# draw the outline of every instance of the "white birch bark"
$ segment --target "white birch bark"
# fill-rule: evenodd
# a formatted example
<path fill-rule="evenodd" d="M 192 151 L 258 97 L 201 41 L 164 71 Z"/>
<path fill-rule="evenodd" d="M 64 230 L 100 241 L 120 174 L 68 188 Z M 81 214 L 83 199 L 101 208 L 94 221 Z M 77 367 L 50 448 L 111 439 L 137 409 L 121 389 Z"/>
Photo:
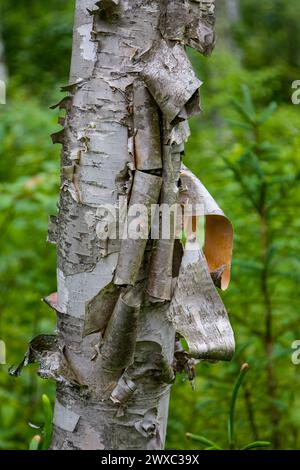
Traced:
<path fill-rule="evenodd" d="M 57 386 L 57 397 L 54 422 L 53 449 L 129 449 L 162 448 L 164 444 L 169 396 L 170 380 L 159 377 L 163 361 L 171 365 L 173 357 L 174 330 L 167 318 L 166 306 L 144 305 L 139 314 L 138 322 L 136 360 L 143 357 L 145 365 L 136 364 L 119 385 L 120 393 L 114 392 L 114 401 L 110 398 L 122 374 L 120 370 L 106 371 L 102 368 L 103 354 L 99 354 L 92 360 L 100 340 L 99 333 L 82 338 L 87 303 L 112 280 L 119 256 L 114 250 L 105 257 L 101 257 L 101 247 L 97 238 L 97 211 L 102 204 L 116 204 L 120 193 L 126 195 L 126 190 L 116 181 L 126 182 L 128 164 L 132 163 L 128 142 L 133 133 L 130 109 L 131 87 L 136 78 L 139 67 L 133 63 L 133 57 L 151 48 L 154 41 L 159 39 L 160 1 L 120 1 L 116 8 L 116 18 L 111 20 L 114 5 L 109 6 L 108 14 L 92 15 L 87 11 L 97 10 L 94 0 L 77 0 L 73 52 L 70 83 L 80 83 L 72 89 L 72 103 L 66 116 L 62 167 L 74 167 L 73 179 L 66 180 L 63 176 L 58 225 L 58 305 L 63 314 L 59 314 L 58 327 L 59 340 L 64 349 L 71 367 L 79 378 L 80 387 L 68 386 L 63 382 Z M 122 401 L 134 390 L 134 399 L 123 405 Z M 122 356 L 122 345 L 117 354 Z"/>

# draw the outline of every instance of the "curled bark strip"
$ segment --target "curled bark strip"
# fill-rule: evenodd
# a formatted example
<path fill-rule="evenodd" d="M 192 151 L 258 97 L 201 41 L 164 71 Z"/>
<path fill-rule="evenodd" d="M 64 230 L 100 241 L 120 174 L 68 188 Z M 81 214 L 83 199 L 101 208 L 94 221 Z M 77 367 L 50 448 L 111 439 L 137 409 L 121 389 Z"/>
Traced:
<path fill-rule="evenodd" d="M 215 44 L 215 33 L 214 29 L 215 23 L 215 0 L 169 0 L 166 4 L 163 19 L 160 26 L 161 31 L 164 38 L 174 41 L 179 41 L 195 49 L 205 55 L 211 54 Z"/>
<path fill-rule="evenodd" d="M 61 91 L 64 92 L 68 92 L 72 94 L 73 94 L 87 82 L 84 79 L 80 78 L 76 80 L 76 81 L 63 86 L 61 86 Z"/>
<path fill-rule="evenodd" d="M 230 275 L 233 240 L 233 228 L 231 223 L 204 186 L 192 172 L 183 166 L 180 175 L 182 189 L 180 196 L 180 204 L 183 205 L 189 204 L 192 208 L 192 216 L 197 217 L 204 215 L 206 219 L 205 230 L 205 239 L 204 252 L 206 257 L 210 272 L 218 271 L 222 266 L 226 266 L 221 275 L 221 287 L 224 291 L 228 287 L 230 280 Z M 202 210 L 202 214 L 199 213 L 199 209 Z"/>
<path fill-rule="evenodd" d="M 146 208 L 147 214 L 132 214 L 128 213 L 128 229 L 122 241 L 114 282 L 116 285 L 134 285 L 137 279 L 141 267 L 150 229 L 151 213 L 151 205 L 158 202 L 162 181 L 161 177 L 147 173 L 136 171 L 135 173 L 130 201 L 129 208 L 135 205 L 140 205 Z M 136 227 L 135 238 L 133 238 L 133 227 Z"/>
<path fill-rule="evenodd" d="M 195 49 L 205 55 L 210 55 L 214 49 L 215 43 L 215 13 L 214 15 L 215 7 L 215 0 L 194 0 L 190 2 L 191 6 L 191 15 L 193 19 L 188 28 L 187 33 L 187 45 Z"/>
<path fill-rule="evenodd" d="M 142 298 L 141 286 L 137 285 L 136 287 L 131 289 L 125 294 L 121 294 L 115 307 L 106 329 L 101 349 L 102 361 L 102 368 L 109 371 L 118 371 L 127 368 L 133 361 L 137 334 L 138 320 Z"/>
<path fill-rule="evenodd" d="M 186 0 L 162 0 L 163 13 L 161 17 L 160 25 L 160 29 L 162 36 L 166 39 L 183 42 L 185 39 L 187 24 L 189 19 L 188 10 L 188 4 Z"/>
<path fill-rule="evenodd" d="M 173 261 L 174 241 L 174 237 L 170 240 L 158 240 L 153 247 L 150 265 L 150 269 L 147 290 L 153 303 L 157 301 L 171 300 L 172 284 L 172 269 Z"/>
<path fill-rule="evenodd" d="M 122 405 L 126 404 L 130 399 L 134 393 L 137 388 L 137 385 L 127 376 L 126 371 L 121 377 L 119 380 L 117 385 L 112 392 L 110 398 L 115 404 Z"/>
<path fill-rule="evenodd" d="M 171 123 L 189 102 L 189 101 L 198 96 L 197 92 L 202 83 L 196 76 L 183 46 L 176 44 L 172 47 L 166 41 L 162 40 L 148 53 L 143 58 L 147 61 L 142 72 L 142 77 L 165 117 Z M 191 112 L 196 113 L 195 108 Z M 196 111 L 199 112 L 199 106 Z"/>
<path fill-rule="evenodd" d="M 21 373 L 24 367 L 30 364 L 38 362 L 40 365 L 40 371 L 46 374 L 47 370 L 51 374 L 51 361 L 49 360 L 57 351 L 57 335 L 39 335 L 33 339 L 30 343 L 27 351 L 23 359 L 20 364 L 16 367 L 12 367 L 9 371 L 10 375 L 18 377 Z"/>
<path fill-rule="evenodd" d="M 65 134 L 65 130 L 63 129 L 55 133 L 51 134 L 52 143 L 55 144 L 63 144 L 64 142 Z"/>
<path fill-rule="evenodd" d="M 53 110 L 57 108 L 61 109 L 65 109 L 66 110 L 70 109 L 70 108 L 72 104 L 72 98 L 71 96 L 67 96 L 65 97 L 57 103 L 51 106 L 50 105 L 50 109 L 54 109 Z"/>
<path fill-rule="evenodd" d="M 102 331 L 102 333 L 105 329 L 111 316 L 117 302 L 120 294 L 120 288 L 112 282 L 102 289 L 100 291 L 91 301 L 87 303 L 86 307 L 86 311 L 84 325 L 84 329 L 83 336 L 86 336 L 96 332 Z"/>
<path fill-rule="evenodd" d="M 154 301 L 155 299 L 164 300 L 171 300 L 172 292 L 173 264 L 174 243 L 176 228 L 176 220 L 177 216 L 176 211 L 179 193 L 177 184 L 179 176 L 180 160 L 180 153 L 179 156 L 179 164 L 176 166 L 176 158 L 174 158 L 172 146 L 166 142 L 163 147 L 163 182 L 161 198 L 161 203 L 169 212 L 167 219 L 163 215 L 161 219 L 162 223 L 162 238 L 157 241 L 153 249 L 151 257 L 148 282 L 147 291 Z M 169 142 L 169 131 L 165 129 L 165 140 Z M 169 226 L 169 234 L 164 234 L 165 226 Z"/>
<path fill-rule="evenodd" d="M 63 313 L 64 313 L 58 304 L 58 295 L 56 291 L 48 296 L 42 299 L 48 306 L 57 312 L 62 314 Z"/>
<path fill-rule="evenodd" d="M 186 243 L 185 250 L 173 298 L 170 305 L 169 314 L 169 318 L 178 333 L 184 337 L 188 343 L 190 356 L 197 359 L 218 360 L 230 360 L 234 352 L 235 345 L 233 333 L 226 311 L 221 299 L 216 290 L 209 272 L 206 260 L 196 240 L 191 240 Z"/>
<path fill-rule="evenodd" d="M 64 352 L 64 347 L 59 347 L 58 343 L 58 339 L 56 335 L 39 335 L 32 340 L 24 357 L 20 364 L 16 367 L 11 367 L 9 371 L 10 375 L 17 377 L 21 374 L 23 368 L 30 364 L 38 363 L 39 365 L 38 375 L 44 379 L 51 379 L 57 382 L 72 386 L 85 386 L 78 379 L 71 367 Z"/>
<path fill-rule="evenodd" d="M 150 170 L 162 168 L 161 148 L 160 127 L 158 108 L 153 98 L 143 83 L 139 82 L 135 82 L 134 87 L 134 134 L 134 145 L 135 165 L 138 170 Z"/>

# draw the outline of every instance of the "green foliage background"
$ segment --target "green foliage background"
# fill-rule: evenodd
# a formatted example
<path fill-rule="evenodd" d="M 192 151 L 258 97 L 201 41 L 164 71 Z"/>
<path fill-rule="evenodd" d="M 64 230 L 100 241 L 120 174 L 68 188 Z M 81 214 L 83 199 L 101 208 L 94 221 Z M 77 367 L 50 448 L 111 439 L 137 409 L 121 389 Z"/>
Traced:
<path fill-rule="evenodd" d="M 300 366 L 293 365 L 291 359 L 293 341 L 300 339 L 299 308 L 300 304 L 299 211 L 300 194 L 299 189 L 300 159 L 299 141 L 300 109 L 291 103 L 291 82 L 300 78 L 300 30 L 299 26 L 300 4 L 298 0 L 241 0 L 240 5 L 240 20 L 230 25 L 221 1 L 217 0 L 219 6 L 218 43 L 212 58 L 204 59 L 191 53 L 198 75 L 204 82 L 202 89 L 203 114 L 191 122 L 193 134 L 186 148 L 186 163 L 200 178 L 235 224 L 235 240 L 232 282 L 224 297 L 236 334 L 237 350 L 232 363 L 211 364 L 203 362 L 197 366 L 196 390 L 192 391 L 187 381 L 179 376 L 172 392 L 167 444 L 168 448 L 181 449 L 203 448 L 202 444 L 186 440 L 185 433 L 202 434 L 226 447 L 226 424 L 233 384 L 242 363 L 249 362 L 250 368 L 237 404 L 236 434 L 239 447 L 251 440 L 271 440 L 273 448 L 298 449 L 300 445 Z M 9 72 L 7 105 L 0 107 L 0 339 L 5 341 L 7 349 L 7 366 L 0 366 L 0 449 L 26 449 L 35 431 L 28 426 L 28 422 L 41 423 L 43 419 L 41 396 L 46 393 L 54 400 L 54 385 L 40 380 L 36 375 L 34 367 L 27 368 L 19 379 L 10 378 L 7 368 L 21 359 L 31 338 L 41 332 L 51 333 L 56 325 L 54 315 L 39 299 L 56 290 L 54 248 L 46 243 L 47 217 L 56 211 L 59 177 L 59 146 L 52 146 L 49 135 L 57 129 L 57 113 L 48 107 L 60 98 L 59 88 L 68 81 L 74 2 L 70 0 L 20 0 L 16 2 L 0 0 L 2 33 L 6 51 L 6 61 Z M 264 124 L 259 122 L 260 113 L 273 101 L 277 101 L 277 108 Z M 246 88 L 241 89 L 241 85 L 247 85 L 253 98 L 253 107 Z"/>

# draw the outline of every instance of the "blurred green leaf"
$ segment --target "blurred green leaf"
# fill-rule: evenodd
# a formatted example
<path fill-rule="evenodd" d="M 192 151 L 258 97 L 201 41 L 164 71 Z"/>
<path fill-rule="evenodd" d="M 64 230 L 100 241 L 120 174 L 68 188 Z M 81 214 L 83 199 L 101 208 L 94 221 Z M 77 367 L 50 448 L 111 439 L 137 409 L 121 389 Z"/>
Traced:
<path fill-rule="evenodd" d="M 268 447 L 272 444 L 271 443 L 267 441 L 255 441 L 253 442 L 248 444 L 241 449 L 242 450 L 251 450 Z"/>
<path fill-rule="evenodd" d="M 49 449 L 51 442 L 52 433 L 52 429 L 53 413 L 51 404 L 49 398 L 46 394 L 43 394 L 42 398 L 44 417 L 43 439 L 42 440 L 42 449 L 45 450 Z"/>
<path fill-rule="evenodd" d="M 263 124 L 269 120 L 277 108 L 277 104 L 276 102 L 272 102 L 264 109 L 260 115 L 258 120 L 258 124 L 262 125 Z"/>
<path fill-rule="evenodd" d="M 39 448 L 41 440 L 41 436 L 37 435 L 33 437 L 31 441 L 29 446 L 29 450 L 39 450 Z"/>
<path fill-rule="evenodd" d="M 201 444 L 209 446 L 210 449 L 218 450 L 222 450 L 222 448 L 217 444 L 202 436 L 196 435 L 189 433 L 187 433 L 186 436 L 187 438 L 197 442 L 200 442 Z"/>

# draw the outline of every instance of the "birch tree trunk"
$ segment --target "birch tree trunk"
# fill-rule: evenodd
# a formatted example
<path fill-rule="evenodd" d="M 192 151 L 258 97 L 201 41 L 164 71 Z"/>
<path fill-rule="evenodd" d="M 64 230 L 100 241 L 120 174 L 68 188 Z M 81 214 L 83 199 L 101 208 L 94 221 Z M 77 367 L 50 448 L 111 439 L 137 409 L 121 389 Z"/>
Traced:
<path fill-rule="evenodd" d="M 76 377 L 79 386 L 70 386 L 64 382 L 58 383 L 52 449 L 121 449 L 162 448 L 164 444 L 170 386 L 158 377 L 162 360 L 172 364 L 174 341 L 174 330 L 167 319 L 165 305 L 143 306 L 139 312 L 137 339 L 139 346 L 136 361 L 145 358 L 145 364 L 138 363 L 132 375 L 137 375 L 137 384 L 129 377 L 119 384 L 120 389 L 113 402 L 110 398 L 127 364 L 113 364 L 103 367 L 103 355 L 97 354 L 100 337 L 99 332 L 83 338 L 86 305 L 106 286 L 112 282 L 118 259 L 119 246 L 102 239 L 101 208 L 104 204 L 117 205 L 119 195 L 128 196 L 132 157 L 129 142 L 133 134 L 130 104 L 133 84 L 138 74 L 133 61 L 134 55 L 148 49 L 159 36 L 158 25 L 160 11 L 159 2 L 138 1 L 100 2 L 96 5 L 94 0 L 77 0 L 70 84 L 71 97 L 68 106 L 63 139 L 62 172 L 62 185 L 58 223 L 58 303 L 60 312 L 58 316 L 58 334 L 69 365 Z M 120 345 L 111 337 L 107 348 L 114 349 L 120 361 L 126 358 L 126 328 L 133 313 L 131 308 L 126 312 L 123 303 L 120 307 L 120 314 L 124 316 Z M 135 400 L 123 410 L 124 395 L 131 395 L 136 386 Z M 154 179 L 159 194 L 160 178 L 145 172 L 145 178 Z M 112 303 L 116 297 L 112 286 Z"/>
<path fill-rule="evenodd" d="M 44 299 L 58 313 L 57 336 L 40 336 L 33 340 L 23 361 L 13 372 L 17 376 L 24 365 L 37 360 L 40 364 L 39 374 L 57 381 L 52 449 L 162 449 L 165 441 L 170 387 L 177 371 L 185 370 L 192 380 L 194 359 L 230 360 L 234 349 L 234 339 L 225 309 L 213 283 L 225 289 L 229 282 L 232 241 L 232 226 L 205 188 L 180 162 L 189 132 L 187 119 L 200 111 L 198 91 L 201 83 L 195 75 L 185 50 L 186 44 L 207 56 L 214 46 L 214 0 L 199 0 L 77 0 L 70 82 L 63 90 L 69 93 L 57 106 L 66 110 L 65 117 L 60 119 L 63 129 L 52 137 L 62 145 L 59 215 L 50 217 L 48 240 L 57 244 L 57 292 Z M 199 247 L 193 230 L 187 229 L 188 241 L 184 250 L 176 236 L 181 209 L 188 201 L 194 202 L 188 217 L 192 228 L 201 214 L 206 217 L 205 257 Z M 167 220 L 172 229 L 168 236 L 152 235 L 160 224 L 159 213 L 145 219 L 132 211 L 136 206 L 149 217 L 153 205 L 159 202 L 168 207 Z M 128 215 L 128 225 L 145 234 L 137 239 L 127 234 L 120 220 L 116 237 L 115 215 L 122 220 Z M 184 351 L 175 336 L 175 332 L 186 339 L 190 351 Z M 200 215 L 195 208 L 199 202 L 203 211 Z"/>

